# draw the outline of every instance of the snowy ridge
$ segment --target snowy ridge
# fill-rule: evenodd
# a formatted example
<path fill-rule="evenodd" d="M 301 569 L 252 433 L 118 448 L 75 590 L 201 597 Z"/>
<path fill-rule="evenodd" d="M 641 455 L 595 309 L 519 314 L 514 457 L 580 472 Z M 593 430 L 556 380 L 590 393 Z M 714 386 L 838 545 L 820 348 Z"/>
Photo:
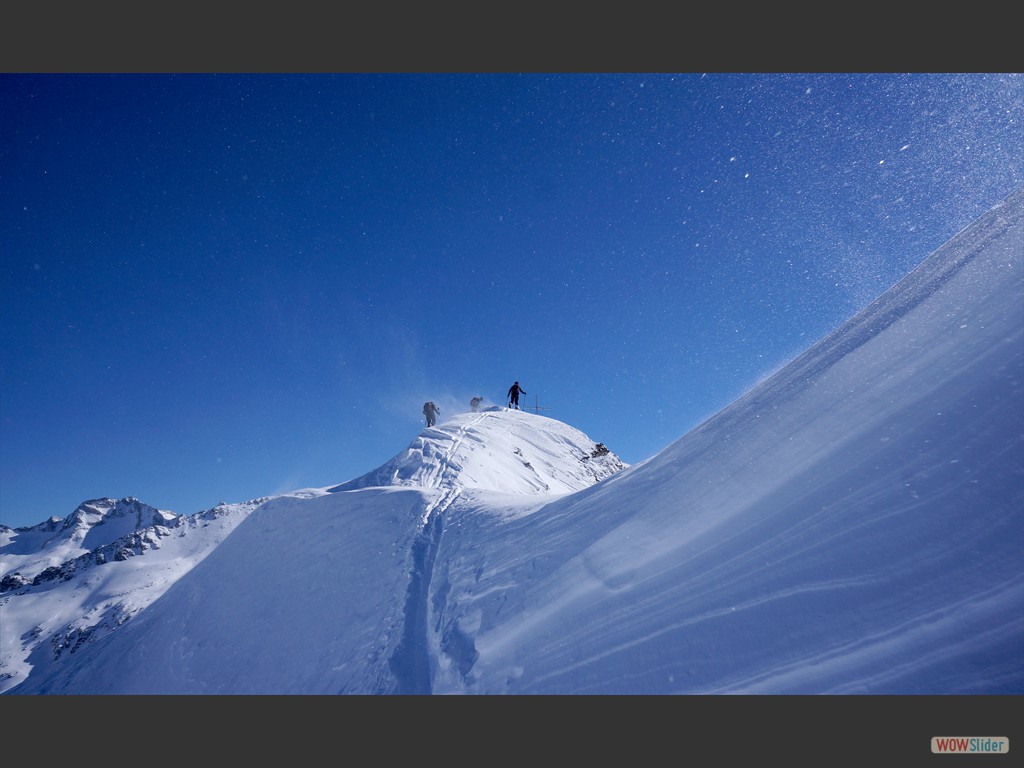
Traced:
<path fill-rule="evenodd" d="M 222 590 L 204 588 L 201 604 L 213 613 L 236 611 L 237 577 L 260 583 L 262 569 L 282 558 L 318 558 L 337 575 L 339 567 L 354 580 L 390 561 L 393 574 L 379 583 L 383 591 L 370 601 L 392 608 L 382 617 L 371 613 L 373 628 L 350 618 L 352 633 L 376 633 L 372 656 L 391 658 L 386 670 L 364 681 L 365 669 L 356 666 L 356 682 L 328 674 L 324 679 L 338 688 L 355 692 L 421 691 L 430 684 L 424 679 L 427 593 L 437 538 L 450 507 L 483 497 L 507 499 L 522 515 L 571 490 L 588 487 L 626 467 L 616 455 L 578 430 L 553 419 L 496 407 L 479 413 L 460 414 L 417 435 L 406 449 L 377 470 L 355 480 L 329 488 L 311 488 L 236 505 L 225 505 L 188 517 L 157 511 L 133 499 L 87 501 L 68 517 L 9 534 L 3 559 L 11 566 L 0 597 L 5 627 L 0 628 L 0 693 L 32 675 L 45 680 L 48 668 L 59 669 L 74 653 L 132 625 L 129 621 L 211 553 L 226 567 L 258 570 L 228 577 Z M 342 565 L 335 558 L 346 549 L 323 531 L 325 513 L 333 520 L 347 520 L 350 534 L 356 513 L 371 542 L 382 534 L 403 544 L 392 549 L 393 561 L 356 535 Z M 116 525 L 103 525 L 109 518 L 129 527 L 129 533 L 87 551 L 78 541 L 102 541 L 91 530 L 117 531 Z M 291 590 L 285 589 L 279 606 L 274 593 L 256 603 L 288 616 Z M 40 606 L 65 603 L 50 620 L 31 626 Z M 97 589 L 82 605 L 70 597 L 101 583 L 111 589 Z M 151 518 L 161 524 L 134 530 L 127 523 Z M 226 692 L 222 685 L 207 683 L 198 687 L 205 692 Z M 292 553 L 286 539 L 302 545 Z M 279 574 L 274 583 L 287 584 L 289 579 Z M 263 554 L 269 536 L 276 544 Z"/>
<path fill-rule="evenodd" d="M 447 421 L 423 430 L 404 451 L 374 471 L 330 489 L 335 492 L 370 487 L 398 486 L 449 489 L 456 488 L 515 494 L 563 494 L 581 490 L 620 471 L 627 466 L 616 455 L 571 426 L 547 417 L 494 405 L 478 413 L 457 414 Z"/>

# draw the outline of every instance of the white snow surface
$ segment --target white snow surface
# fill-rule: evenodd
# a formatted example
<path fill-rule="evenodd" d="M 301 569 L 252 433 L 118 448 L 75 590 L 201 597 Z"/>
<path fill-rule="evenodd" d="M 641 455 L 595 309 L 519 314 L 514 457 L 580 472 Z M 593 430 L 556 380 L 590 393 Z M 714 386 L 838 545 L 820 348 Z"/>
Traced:
<path fill-rule="evenodd" d="M 552 418 L 501 408 L 458 415 L 422 432 L 394 460 L 358 479 L 237 505 L 206 521 L 218 531 L 204 538 L 198 520 L 156 538 L 160 546 L 125 559 L 80 567 L 68 577 L 0 592 L 0 687 L 16 694 L 1024 694 L 1024 189 L 971 225 L 865 310 L 742 397 L 647 461 L 628 468 L 581 432 Z M 41 533 L 3 532 L 4 574 L 55 564 Z"/>

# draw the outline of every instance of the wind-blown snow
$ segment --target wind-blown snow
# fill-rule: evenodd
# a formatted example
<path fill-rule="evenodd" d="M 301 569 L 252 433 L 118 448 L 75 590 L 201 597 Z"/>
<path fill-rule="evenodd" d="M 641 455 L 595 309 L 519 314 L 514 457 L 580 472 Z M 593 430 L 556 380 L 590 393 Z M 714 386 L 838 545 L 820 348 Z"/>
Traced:
<path fill-rule="evenodd" d="M 541 494 L 561 494 L 580 490 L 615 473 L 625 466 L 619 460 L 611 460 L 583 433 L 556 420 L 545 417 L 527 420 L 509 419 L 502 415 L 507 409 L 495 405 L 478 413 L 459 414 L 449 421 L 424 430 L 405 451 L 378 469 L 332 489 L 338 491 L 374 486 L 404 486 L 469 489 L 528 495 Z"/>
<path fill-rule="evenodd" d="M 628 468 L 587 436 L 551 418 L 501 408 L 459 415 L 424 432 L 382 468 L 347 483 L 274 497 L 241 515 L 232 532 L 116 628 L 86 638 L 73 653 L 57 653 L 53 640 L 74 611 L 49 616 L 54 600 L 29 585 L 0 595 L 7 693 L 723 694 L 1020 694 L 1024 688 L 1024 195 L 1021 190 L 964 231 L 873 304 L 739 400 L 645 462 Z M 158 566 L 146 555 L 96 567 L 51 590 L 71 602 L 96 593 L 100 574 L 138 561 L 140 580 Z"/>

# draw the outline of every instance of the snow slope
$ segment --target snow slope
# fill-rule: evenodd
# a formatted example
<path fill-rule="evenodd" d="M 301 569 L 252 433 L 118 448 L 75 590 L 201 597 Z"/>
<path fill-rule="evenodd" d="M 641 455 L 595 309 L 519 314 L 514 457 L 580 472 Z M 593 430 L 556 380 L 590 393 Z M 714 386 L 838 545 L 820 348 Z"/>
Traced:
<path fill-rule="evenodd" d="M 1024 312 L 1022 195 L 1017 195 L 937 253 L 892 290 L 766 382 L 653 458 L 585 495 L 557 500 L 531 519 L 445 541 L 437 558 L 449 565 L 446 615 L 471 637 L 479 658 L 465 676 L 447 675 L 434 689 L 483 693 L 1021 693 L 1024 689 Z"/>

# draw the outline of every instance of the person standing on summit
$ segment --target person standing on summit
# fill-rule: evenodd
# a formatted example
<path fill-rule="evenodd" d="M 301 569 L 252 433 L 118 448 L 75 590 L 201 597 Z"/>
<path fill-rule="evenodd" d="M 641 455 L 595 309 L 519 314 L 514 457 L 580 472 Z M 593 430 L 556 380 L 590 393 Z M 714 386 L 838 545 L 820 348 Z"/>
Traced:
<path fill-rule="evenodd" d="M 525 394 L 525 390 L 521 388 L 518 381 L 515 381 L 508 391 L 509 407 L 513 407 L 518 410 L 519 408 L 519 396 L 521 393 Z"/>

